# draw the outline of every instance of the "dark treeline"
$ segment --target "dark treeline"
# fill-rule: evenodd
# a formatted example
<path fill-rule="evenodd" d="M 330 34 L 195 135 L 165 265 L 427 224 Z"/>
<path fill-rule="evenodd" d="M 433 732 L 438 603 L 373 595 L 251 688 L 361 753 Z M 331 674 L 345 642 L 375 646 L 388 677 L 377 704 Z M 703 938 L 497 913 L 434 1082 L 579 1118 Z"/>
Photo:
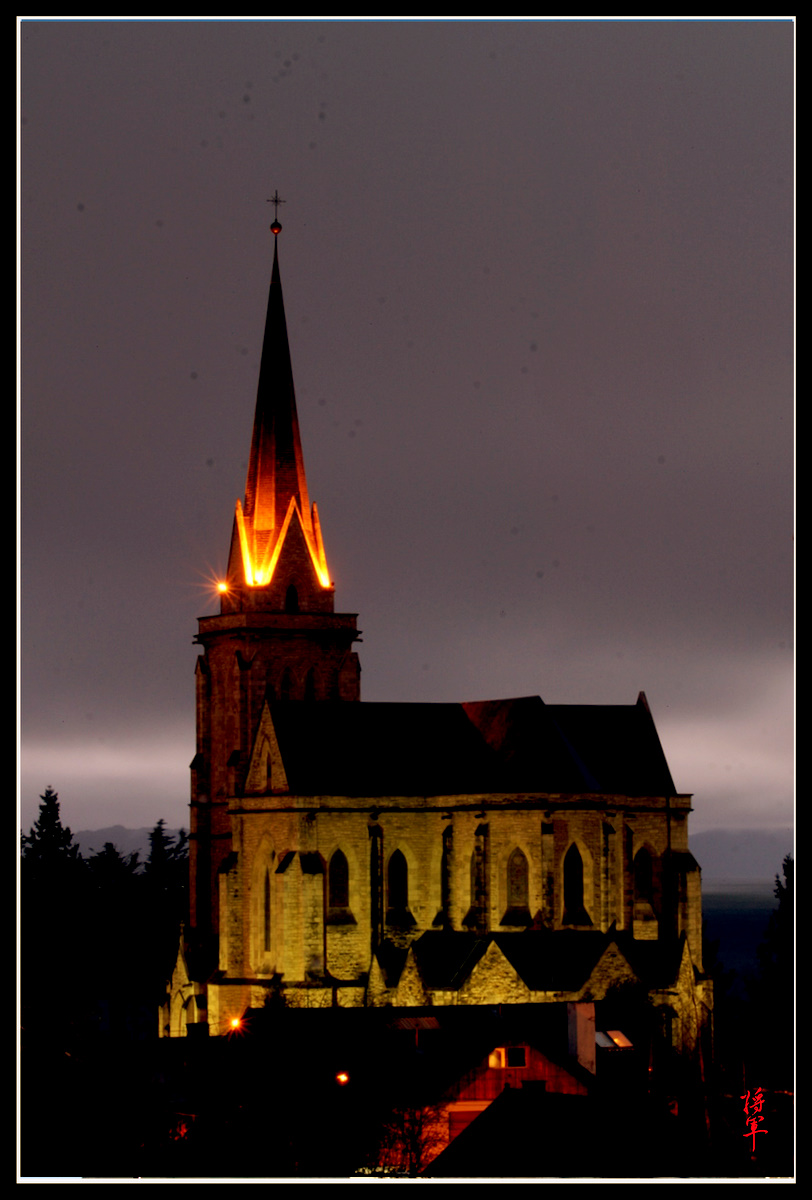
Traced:
<path fill-rule="evenodd" d="M 794 859 L 788 854 L 782 862 L 782 874 L 775 876 L 774 893 L 777 903 L 770 917 L 763 939 L 755 949 L 757 970 L 737 980 L 736 972 L 724 969 L 719 942 L 704 937 L 705 968 L 714 979 L 714 1014 L 715 1066 L 731 1093 L 755 1082 L 776 1091 L 792 1091 L 794 1083 L 794 971 L 795 967 L 794 908 Z"/>
<path fill-rule="evenodd" d="M 153 1037 L 157 1031 L 158 1011 L 177 952 L 181 922 L 186 920 L 188 897 L 188 840 L 184 830 L 175 838 L 166 832 L 163 819 L 151 830 L 149 857 L 142 863 L 137 853 L 124 855 L 109 841 L 83 858 L 69 828 L 62 824 L 58 794 L 49 786 L 42 796 L 38 819 L 21 841 L 20 904 L 21 948 L 20 964 L 23 1037 L 36 1032 L 38 1039 L 52 1032 L 62 1040 L 81 1040 L 100 1033 Z"/>
<path fill-rule="evenodd" d="M 150 835 L 150 851 L 144 863 L 137 854 L 124 855 L 110 842 L 83 858 L 69 828 L 62 824 L 57 793 L 49 786 L 42 796 L 38 819 L 21 841 L 19 950 L 20 992 L 20 1174 L 25 1177 L 140 1175 L 146 1124 L 157 1119 L 164 1105 L 156 1080 L 160 1078 L 154 1052 L 158 1042 L 159 1010 L 173 968 L 188 902 L 188 847 L 185 832 L 173 838 L 160 820 Z"/>
<path fill-rule="evenodd" d="M 777 1176 L 792 1175 L 794 1158 L 795 1024 L 794 951 L 794 859 L 788 854 L 782 862 L 782 874 L 775 876 L 774 894 L 777 902 L 761 942 L 755 947 L 757 968 L 743 977 L 723 966 L 719 942 L 704 938 L 704 965 L 714 982 L 714 1050 L 707 1088 L 715 1157 L 728 1175 Z M 747 1118 L 743 1107 L 760 1091 L 765 1094 L 756 1154 L 747 1143 Z M 742 1145 L 748 1149 L 742 1158 Z"/>

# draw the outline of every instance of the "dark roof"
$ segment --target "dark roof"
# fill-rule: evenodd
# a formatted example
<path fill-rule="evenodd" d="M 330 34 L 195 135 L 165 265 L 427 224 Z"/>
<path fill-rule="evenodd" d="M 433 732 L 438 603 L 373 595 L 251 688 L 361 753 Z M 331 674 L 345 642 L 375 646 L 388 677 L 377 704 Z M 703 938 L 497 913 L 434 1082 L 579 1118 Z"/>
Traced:
<path fill-rule="evenodd" d="M 546 706 L 539 696 L 468 704 L 380 703 L 273 703 L 272 718 L 291 792 L 304 795 L 381 796 L 418 796 L 530 792 L 543 793 L 598 793 L 628 795 L 672 795 L 676 792 L 651 715 L 642 697 L 635 705 Z"/>
<path fill-rule="evenodd" d="M 663 938 L 656 941 L 635 941 L 628 932 L 612 931 L 527 930 L 522 932 L 494 933 L 481 937 L 467 932 L 431 931 L 423 934 L 412 946 L 421 978 L 426 986 L 433 990 L 455 990 L 461 987 L 485 953 L 490 942 L 494 941 L 519 976 L 531 991 L 569 993 L 578 992 L 589 978 L 604 952 L 613 943 L 628 962 L 635 975 L 648 987 L 672 987 L 677 978 L 682 952 L 682 941 L 677 938 Z"/>
<path fill-rule="evenodd" d="M 588 1096 L 549 1093 L 531 1083 L 520 1088 L 508 1087 L 421 1172 L 424 1177 L 496 1179 L 526 1178 L 543 1179 L 573 1178 L 599 1181 L 608 1178 L 683 1177 L 693 1173 L 688 1164 L 694 1160 L 675 1121 L 640 1088 L 617 1094 L 616 1090 Z"/>

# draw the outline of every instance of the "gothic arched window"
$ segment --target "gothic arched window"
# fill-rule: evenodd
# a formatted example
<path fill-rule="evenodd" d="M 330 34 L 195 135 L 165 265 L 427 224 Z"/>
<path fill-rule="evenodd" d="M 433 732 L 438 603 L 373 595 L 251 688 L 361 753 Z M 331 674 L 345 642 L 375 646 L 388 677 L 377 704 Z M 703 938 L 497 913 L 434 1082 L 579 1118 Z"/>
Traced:
<path fill-rule="evenodd" d="M 330 859 L 328 871 L 328 904 L 331 909 L 349 908 L 349 875 L 347 859 L 341 850 L 337 849 Z"/>
<path fill-rule="evenodd" d="M 522 850 L 517 847 L 512 853 L 508 861 L 508 908 L 527 908 L 529 903 L 528 874 L 528 864 L 527 859 Z"/>
<path fill-rule="evenodd" d="M 294 584 L 290 584 L 287 589 L 285 599 L 285 612 L 290 613 L 299 613 L 299 607 L 298 591 Z"/>
<path fill-rule="evenodd" d="M 271 901 L 272 897 L 271 888 L 271 877 L 270 870 L 266 870 L 265 874 L 263 892 L 263 948 L 265 952 L 269 952 L 271 948 Z"/>
<path fill-rule="evenodd" d="M 564 859 L 563 870 L 563 878 L 564 905 L 563 924 L 586 925 L 592 924 L 584 906 L 584 875 L 583 862 L 577 846 L 573 843 L 570 847 Z"/>
<path fill-rule="evenodd" d="M 283 701 L 290 701 L 293 697 L 293 682 L 291 673 L 289 669 L 285 668 L 280 679 L 279 690 L 279 699 Z"/>
<path fill-rule="evenodd" d="M 464 927 L 474 929 L 480 934 L 487 932 L 489 921 L 489 826 L 485 822 L 475 829 L 474 849 L 470 861 L 470 886 L 471 906 L 463 921 Z"/>
<path fill-rule="evenodd" d="M 396 849 L 390 857 L 387 870 L 387 924 L 402 927 L 412 927 L 415 923 L 414 919 L 409 911 L 408 894 L 408 867 L 406 859 L 402 852 Z"/>
<path fill-rule="evenodd" d="M 653 897 L 653 879 L 652 858 L 646 847 L 640 849 L 634 859 L 634 879 L 635 901 L 645 901 L 651 904 Z"/>
<path fill-rule="evenodd" d="M 528 925 L 531 920 L 529 905 L 529 878 L 528 861 L 523 851 L 517 846 L 511 854 L 507 863 L 507 910 L 501 921 L 501 925 Z"/>
<path fill-rule="evenodd" d="M 389 861 L 388 870 L 388 905 L 389 909 L 405 910 L 408 906 L 408 869 L 405 857 L 400 850 L 395 850 Z"/>
<path fill-rule="evenodd" d="M 453 842 L 453 829 L 451 824 L 444 829 L 443 834 L 441 865 L 441 917 L 442 923 L 448 925 L 451 918 L 451 873 Z"/>
<path fill-rule="evenodd" d="M 367 827 L 370 840 L 370 912 L 372 943 L 373 949 L 377 949 L 383 939 L 383 872 L 382 868 L 383 854 L 383 830 L 378 824 Z"/>

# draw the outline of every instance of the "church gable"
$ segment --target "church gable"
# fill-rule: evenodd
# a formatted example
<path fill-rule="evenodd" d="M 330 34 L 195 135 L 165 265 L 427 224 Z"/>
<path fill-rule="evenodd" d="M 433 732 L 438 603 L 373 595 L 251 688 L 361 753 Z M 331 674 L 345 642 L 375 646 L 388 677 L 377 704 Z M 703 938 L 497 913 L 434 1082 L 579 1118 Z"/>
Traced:
<path fill-rule="evenodd" d="M 421 978 L 413 948 L 410 947 L 399 979 L 394 1002 L 399 1007 L 421 1007 L 426 1005 L 428 1001 L 426 991 Z"/>
<path fill-rule="evenodd" d="M 469 1004 L 496 1004 L 525 1003 L 531 1000 L 530 990 L 496 942 L 492 940 L 484 954 L 472 969 L 459 991 L 459 1002 Z"/>
<path fill-rule="evenodd" d="M 637 975 L 615 942 L 611 942 L 606 948 L 582 989 L 579 999 L 588 1000 L 602 1000 L 609 989 L 619 984 L 637 982 Z"/>
<path fill-rule="evenodd" d="M 301 513 L 295 499 L 291 498 L 285 520 L 266 570 L 269 578 L 274 608 L 290 613 L 306 612 L 320 607 L 325 585 L 319 578 L 315 563 L 316 548 L 311 545 L 304 531 Z"/>
<path fill-rule="evenodd" d="M 289 791 L 289 785 L 276 734 L 267 701 L 264 706 L 251 755 L 244 791 L 249 794 L 285 793 Z"/>

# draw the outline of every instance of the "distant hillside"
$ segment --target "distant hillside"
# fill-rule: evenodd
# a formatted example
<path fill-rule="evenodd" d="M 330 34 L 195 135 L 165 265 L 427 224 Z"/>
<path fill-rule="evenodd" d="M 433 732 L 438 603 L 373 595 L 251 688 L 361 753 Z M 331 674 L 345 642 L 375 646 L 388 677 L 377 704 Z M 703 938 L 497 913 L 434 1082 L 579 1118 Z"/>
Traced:
<path fill-rule="evenodd" d="M 125 856 L 137 851 L 142 862 L 148 858 L 150 847 L 149 839 L 152 828 L 131 829 L 118 825 L 96 830 L 83 830 L 74 833 L 74 841 L 78 844 L 82 858 L 88 858 L 95 852 L 102 851 L 106 842 L 114 844 L 121 854 Z M 176 841 L 180 830 L 166 827 L 166 833 Z"/>
<path fill-rule="evenodd" d="M 761 830 L 712 830 L 690 835 L 690 849 L 702 869 L 703 890 L 711 889 L 721 884 L 753 885 L 758 888 L 773 889 L 775 874 L 781 874 L 783 858 L 793 852 L 793 834 L 791 829 L 773 831 Z"/>

